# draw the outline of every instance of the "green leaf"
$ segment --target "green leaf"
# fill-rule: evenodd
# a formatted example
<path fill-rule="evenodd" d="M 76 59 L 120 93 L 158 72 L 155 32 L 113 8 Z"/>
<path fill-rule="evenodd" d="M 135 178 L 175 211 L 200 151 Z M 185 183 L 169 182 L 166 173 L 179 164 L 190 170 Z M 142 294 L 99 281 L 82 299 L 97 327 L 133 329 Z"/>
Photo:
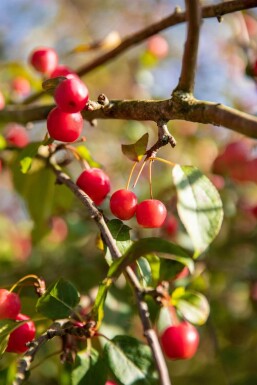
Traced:
<path fill-rule="evenodd" d="M 179 288 L 175 289 L 171 296 L 172 305 L 175 306 L 185 319 L 191 323 L 198 325 L 201 325 L 205 323 L 209 315 L 210 311 L 209 304 L 205 296 L 197 292 L 186 290 L 180 286 Z"/>
<path fill-rule="evenodd" d="M 0 356 L 3 354 L 7 346 L 9 338 L 10 333 L 22 324 L 26 322 L 22 321 L 19 321 L 8 319 L 3 319 L 5 320 L 0 320 Z"/>
<path fill-rule="evenodd" d="M 92 158 L 91 154 L 86 146 L 82 145 L 80 145 L 76 147 L 76 151 L 77 151 L 81 158 L 85 159 L 91 167 L 101 168 L 100 167 L 101 165 Z"/>
<path fill-rule="evenodd" d="M 13 169 L 13 181 L 15 189 L 23 198 L 27 206 L 32 219 L 34 221 L 34 225 L 32 233 L 33 241 L 37 242 L 50 230 L 48 220 L 52 213 L 53 201 L 55 190 L 55 180 L 56 178 L 53 172 L 47 168 L 42 168 L 36 172 L 24 174 L 15 166 Z"/>
<path fill-rule="evenodd" d="M 182 166 L 176 165 L 173 169 L 173 179 L 176 186 L 178 199 L 177 202 L 177 207 L 180 218 L 186 229 L 193 243 L 195 250 L 194 258 L 198 257 L 210 244 L 219 232 L 222 223 L 223 215 L 222 203 L 218 192 L 208 178 L 204 175 L 195 166 Z"/>
<path fill-rule="evenodd" d="M 0 137 L 0 150 L 6 149 L 5 148 L 7 144 L 5 139 L 1 134 Z"/>
<path fill-rule="evenodd" d="M 78 352 L 75 363 L 75 367 L 72 372 L 71 377 L 71 385 L 87 385 L 91 384 L 98 385 L 104 385 L 106 381 L 107 375 L 107 369 L 105 364 L 103 360 L 99 356 L 98 352 L 92 348 L 89 353 L 88 351 Z"/>
<path fill-rule="evenodd" d="M 99 327 L 104 316 L 104 306 L 108 290 L 113 281 L 112 279 L 105 279 L 99 286 L 97 295 L 95 301 L 92 311 L 93 316 Z"/>
<path fill-rule="evenodd" d="M 48 93 L 52 95 L 53 95 L 56 88 L 62 81 L 66 80 L 66 77 L 62 76 L 60 76 L 58 77 L 46 79 L 47 80 L 43 81 L 42 86 L 43 90 L 44 90 Z"/>
<path fill-rule="evenodd" d="M 108 277 L 112 278 L 116 278 L 123 272 L 125 268 L 136 260 L 140 257 L 155 252 L 165 253 L 165 255 L 161 255 L 161 257 L 170 259 L 174 261 L 174 264 L 178 262 L 188 265 L 190 271 L 193 271 L 194 263 L 184 250 L 179 246 L 160 238 L 150 237 L 152 238 L 145 238 L 133 243 L 121 258 L 113 262 L 109 269 Z M 179 261 L 177 257 L 180 257 L 180 261 Z"/>
<path fill-rule="evenodd" d="M 148 262 L 147 258 L 142 257 L 138 259 L 137 264 L 137 269 L 139 273 L 140 277 L 141 285 L 144 287 L 150 286 L 152 282 L 152 275 L 150 263 Z"/>
<path fill-rule="evenodd" d="M 58 319 L 67 318 L 73 310 L 75 306 L 79 303 L 80 296 L 77 290 L 72 283 L 61 278 L 56 283 L 51 285 L 47 290 L 43 296 L 38 299 L 36 306 L 36 310 L 45 316 L 52 319 Z"/>
<path fill-rule="evenodd" d="M 122 151 L 124 155 L 128 158 L 133 161 L 138 162 L 141 160 L 144 155 L 146 151 L 148 142 L 149 134 L 147 133 L 145 133 L 138 141 L 133 144 L 127 145 L 122 144 Z"/>
<path fill-rule="evenodd" d="M 124 254 L 129 247 L 131 246 L 132 242 L 130 239 L 130 236 L 129 231 L 132 229 L 128 226 L 124 224 L 121 220 L 117 219 L 113 219 L 108 222 L 107 225 L 112 235 L 121 254 Z M 113 260 L 111 255 L 109 249 L 106 249 L 106 253 L 105 257 L 109 265 L 113 264 Z"/>
<path fill-rule="evenodd" d="M 104 350 L 104 358 L 110 370 L 117 381 L 123 385 L 157 385 L 158 383 L 157 375 L 153 361 L 151 351 L 148 345 L 144 344 L 133 337 L 125 336 L 116 336 L 113 340 L 106 343 Z"/>
<path fill-rule="evenodd" d="M 33 158 L 37 155 L 39 147 L 43 144 L 40 142 L 34 142 L 29 144 L 21 151 L 16 160 L 17 163 L 18 161 L 20 165 L 20 169 L 23 174 L 25 174 L 30 170 L 32 163 Z"/>

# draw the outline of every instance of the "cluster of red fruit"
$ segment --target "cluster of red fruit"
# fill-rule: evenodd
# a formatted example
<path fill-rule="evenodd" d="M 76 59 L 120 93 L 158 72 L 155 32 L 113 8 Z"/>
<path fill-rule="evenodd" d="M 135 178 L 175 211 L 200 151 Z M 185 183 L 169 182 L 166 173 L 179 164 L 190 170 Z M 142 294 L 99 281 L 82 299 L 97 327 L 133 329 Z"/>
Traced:
<path fill-rule="evenodd" d="M 43 47 L 34 50 L 29 60 L 36 70 L 50 77 L 65 76 L 66 78 L 56 88 L 54 94 L 54 98 L 57 105 L 49 114 L 47 120 L 47 127 L 50 137 L 56 140 L 67 142 L 72 142 L 76 141 L 82 132 L 83 124 L 83 119 L 80 112 L 84 109 L 88 101 L 89 96 L 87 87 L 85 85 L 76 74 L 67 67 L 63 66 L 58 66 L 58 57 L 56 52 L 50 48 Z"/>
<path fill-rule="evenodd" d="M 161 201 L 154 199 L 145 200 L 138 204 L 136 195 L 133 192 L 126 189 L 120 189 L 111 196 L 110 205 L 111 212 L 118 218 L 122 220 L 130 220 L 135 214 L 138 224 L 147 228 L 156 228 L 161 227 L 165 220 L 167 213 L 166 207 Z M 76 182 L 79 188 L 80 188 L 93 200 L 96 205 L 100 205 L 110 191 L 110 178 L 100 169 L 96 168 L 92 168 L 82 172 Z"/>
<path fill-rule="evenodd" d="M 6 350 L 8 352 L 20 353 L 24 353 L 28 348 L 26 344 L 34 339 L 36 331 L 33 321 L 29 321 L 24 323 L 11 332 Z M 5 289 L 0 289 L 0 319 L 11 319 L 21 321 L 29 320 L 29 317 L 25 315 L 20 313 L 21 308 L 21 304 L 19 296 L 15 293 L 9 291 Z"/>

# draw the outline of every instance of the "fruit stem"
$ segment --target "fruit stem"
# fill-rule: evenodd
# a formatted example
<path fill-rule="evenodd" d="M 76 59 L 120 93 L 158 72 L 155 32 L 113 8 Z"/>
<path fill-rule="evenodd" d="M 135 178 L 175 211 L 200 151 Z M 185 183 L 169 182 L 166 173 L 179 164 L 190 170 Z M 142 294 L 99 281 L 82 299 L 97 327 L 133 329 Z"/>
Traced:
<path fill-rule="evenodd" d="M 14 289 L 18 286 L 24 281 L 28 279 L 34 279 L 38 282 L 41 282 L 40 278 L 36 275 L 32 274 L 30 274 L 25 276 L 19 280 L 13 285 L 9 291 L 11 292 L 15 290 Z"/>
<path fill-rule="evenodd" d="M 150 192 L 150 198 L 153 199 L 153 195 L 152 182 L 152 165 L 153 161 L 151 158 L 149 161 L 149 176 Z"/>
<path fill-rule="evenodd" d="M 133 165 L 131 170 L 130 173 L 126 186 L 126 190 L 129 190 L 129 187 L 133 173 L 136 166 L 138 162 L 135 162 Z"/>
<path fill-rule="evenodd" d="M 132 187 L 134 188 L 136 185 L 143 170 L 146 163 L 146 158 L 143 162 L 143 163 L 140 169 L 136 179 Z"/>
<path fill-rule="evenodd" d="M 156 157 L 149 157 L 148 159 L 153 161 L 156 160 L 169 165 L 172 167 L 176 166 L 176 163 L 166 160 L 162 158 Z"/>
<path fill-rule="evenodd" d="M 178 325 L 180 323 L 175 310 L 174 306 L 170 305 L 169 308 L 169 310 L 173 326 L 174 325 Z"/>

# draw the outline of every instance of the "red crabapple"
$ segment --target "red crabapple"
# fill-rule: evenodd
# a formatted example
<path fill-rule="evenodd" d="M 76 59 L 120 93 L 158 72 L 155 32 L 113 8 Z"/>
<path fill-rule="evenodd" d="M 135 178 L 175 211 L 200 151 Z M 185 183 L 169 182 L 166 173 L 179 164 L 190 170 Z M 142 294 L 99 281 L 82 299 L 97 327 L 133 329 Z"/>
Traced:
<path fill-rule="evenodd" d="M 197 330 L 194 326 L 187 322 L 182 322 L 179 324 L 170 326 L 165 330 L 161 336 L 161 341 L 164 353 L 168 358 L 173 359 L 187 359 L 192 358 L 195 354 L 197 350 L 199 343 L 199 334 Z"/>
<path fill-rule="evenodd" d="M 7 318 L 11 319 L 15 319 L 20 311 L 21 307 L 20 299 L 18 295 L 5 289 L 0 289 L 0 319 L 4 319 Z"/>
<path fill-rule="evenodd" d="M 5 99 L 2 92 L 0 90 L 0 110 L 4 109 L 5 105 Z"/>
<path fill-rule="evenodd" d="M 149 52 L 150 52 L 158 58 L 163 58 L 167 56 L 169 50 L 169 46 L 165 38 L 159 35 L 155 35 L 148 39 L 147 44 L 147 48 Z"/>
<path fill-rule="evenodd" d="M 77 180 L 76 184 L 93 200 L 96 205 L 100 205 L 108 194 L 110 190 L 110 179 L 101 169 L 97 168 L 93 168 L 83 171 Z"/>
<path fill-rule="evenodd" d="M 33 321 L 28 321 L 15 329 L 10 335 L 6 351 L 8 352 L 19 353 L 23 353 L 28 350 L 27 343 L 32 341 L 35 337 L 36 332 L 35 325 Z M 16 320 L 23 321 L 23 320 L 27 320 L 30 318 L 20 313 L 16 318 Z"/>
<path fill-rule="evenodd" d="M 156 228 L 161 227 L 165 220 L 166 219 L 167 211 L 165 206 L 161 201 L 153 199 L 149 199 L 144 201 L 143 201 L 137 205 L 136 212 L 136 216 L 138 224 L 146 228 Z"/>
<path fill-rule="evenodd" d="M 118 385 L 114 382 L 112 381 L 108 381 L 104 384 L 107 385 Z"/>
<path fill-rule="evenodd" d="M 31 87 L 30 86 L 30 82 L 25 78 L 21 76 L 18 76 L 12 80 L 11 86 L 13 91 L 22 96 L 25 96 L 29 94 L 30 92 Z"/>
<path fill-rule="evenodd" d="M 75 72 L 71 69 L 68 67 L 64 65 L 60 65 L 56 67 L 54 71 L 50 74 L 50 78 L 60 77 L 62 76 L 64 77 L 68 75 L 72 75 L 77 76 Z"/>
<path fill-rule="evenodd" d="M 122 220 L 127 220 L 131 218 L 135 215 L 137 204 L 137 198 L 135 194 L 131 191 L 125 189 L 121 189 L 117 191 L 111 196 L 110 203 L 110 208 L 112 213 L 118 218 Z"/>
<path fill-rule="evenodd" d="M 178 228 L 178 222 L 175 216 L 171 214 L 166 218 L 166 219 L 164 223 L 164 228 L 168 236 L 169 235 L 171 237 L 175 236 L 177 234 Z"/>
<path fill-rule="evenodd" d="M 47 127 L 50 137 L 56 140 L 66 142 L 73 142 L 78 139 L 82 131 L 83 127 L 83 120 L 82 116 L 79 112 L 70 114 L 70 113 L 63 112 L 60 108 L 56 107 L 56 108 L 52 109 L 48 115 L 47 120 Z"/>
<path fill-rule="evenodd" d="M 54 97 L 56 103 L 59 108 L 63 111 L 69 113 L 75 113 L 81 111 L 85 106 L 87 102 L 89 97 L 87 88 L 85 85 L 76 75 L 76 77 L 72 77 L 68 78 L 60 83 L 55 90 Z"/>
<path fill-rule="evenodd" d="M 25 147 L 29 142 L 29 138 L 26 128 L 16 123 L 11 123 L 6 126 L 6 132 L 5 136 L 7 143 L 11 145 L 16 147 L 21 148 Z"/>
<path fill-rule="evenodd" d="M 56 68 L 58 63 L 58 57 L 56 52 L 54 49 L 47 47 L 41 47 L 37 48 L 31 53 L 30 60 L 31 65 L 39 72 L 43 73 L 44 74 L 49 74 L 53 72 Z"/>

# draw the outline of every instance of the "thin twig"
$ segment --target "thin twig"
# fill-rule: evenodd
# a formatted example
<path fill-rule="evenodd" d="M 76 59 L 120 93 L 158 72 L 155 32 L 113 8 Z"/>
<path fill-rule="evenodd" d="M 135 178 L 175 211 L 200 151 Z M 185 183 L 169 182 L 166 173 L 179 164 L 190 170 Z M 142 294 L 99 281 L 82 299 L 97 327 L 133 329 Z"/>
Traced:
<path fill-rule="evenodd" d="M 177 84 L 176 90 L 180 90 L 189 93 L 193 93 L 194 87 L 196 68 L 198 52 L 199 38 L 200 34 L 201 16 L 201 7 L 200 0 L 185 0 L 186 8 L 186 17 L 188 22 L 187 35 L 186 41 L 184 49 L 181 72 L 178 85 Z"/>
<path fill-rule="evenodd" d="M 126 276 L 128 277 L 129 281 L 134 289 L 136 295 L 138 308 L 144 332 L 144 334 L 151 349 L 158 373 L 159 373 L 160 385 L 171 385 L 168 371 L 162 351 L 156 334 L 150 322 L 148 306 L 144 300 L 141 286 L 136 276 L 131 268 L 127 266 L 126 271 Z M 51 166 L 57 177 L 58 183 L 64 183 L 75 195 L 81 201 L 97 224 L 104 240 L 114 260 L 115 259 L 120 258 L 121 254 L 114 240 L 102 215 L 89 197 L 70 179 L 68 175 L 57 169 L 53 165 Z"/>

